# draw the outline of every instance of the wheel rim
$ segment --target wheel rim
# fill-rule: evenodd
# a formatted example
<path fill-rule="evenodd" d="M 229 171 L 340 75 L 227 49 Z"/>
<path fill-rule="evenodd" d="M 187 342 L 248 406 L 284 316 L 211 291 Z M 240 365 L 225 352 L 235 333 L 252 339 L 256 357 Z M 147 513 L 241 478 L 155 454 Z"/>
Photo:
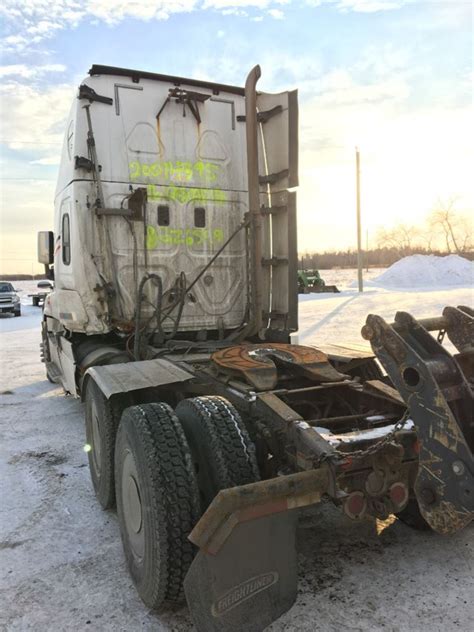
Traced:
<path fill-rule="evenodd" d="M 134 459 L 131 453 L 127 450 L 123 463 L 121 482 L 121 486 L 123 510 L 125 525 L 129 542 L 134 555 L 137 559 L 143 558 L 145 542 L 143 523 L 143 516 L 141 499 L 139 481 Z"/>
<path fill-rule="evenodd" d="M 92 440 L 92 458 L 94 466 L 97 476 L 100 476 L 101 440 L 100 436 L 99 423 L 99 418 L 96 405 L 94 401 L 92 401 L 91 412 Z"/>

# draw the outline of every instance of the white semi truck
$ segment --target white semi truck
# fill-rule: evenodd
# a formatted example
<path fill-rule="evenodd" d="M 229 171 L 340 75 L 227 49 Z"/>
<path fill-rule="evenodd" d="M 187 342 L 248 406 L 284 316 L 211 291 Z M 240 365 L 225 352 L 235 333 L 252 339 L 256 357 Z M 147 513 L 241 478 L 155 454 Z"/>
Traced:
<path fill-rule="evenodd" d="M 48 378 L 85 403 L 87 445 L 92 482 L 99 502 L 106 510 L 116 504 L 127 565 L 144 604 L 158 610 L 178 601 L 184 592 L 198 631 L 260 631 L 294 604 L 296 593 L 295 525 L 299 509 L 329 497 L 351 517 L 396 515 L 413 525 L 449 533 L 466 526 L 473 518 L 473 446 L 471 366 L 473 314 L 467 307 L 446 308 L 441 317 L 419 321 L 400 313 L 392 325 L 371 314 L 363 332 L 371 342 L 374 354 L 333 346 L 328 351 L 291 344 L 290 335 L 297 331 L 296 188 L 298 184 L 298 115 L 296 91 L 270 95 L 256 90 L 260 67 L 251 70 L 244 88 L 120 68 L 94 65 L 80 86 L 68 117 L 55 201 L 54 231 L 38 235 L 39 260 L 56 284 L 45 300 L 42 328 L 42 355 Z M 430 334 L 431 329 L 445 331 L 459 352 L 454 359 Z"/>

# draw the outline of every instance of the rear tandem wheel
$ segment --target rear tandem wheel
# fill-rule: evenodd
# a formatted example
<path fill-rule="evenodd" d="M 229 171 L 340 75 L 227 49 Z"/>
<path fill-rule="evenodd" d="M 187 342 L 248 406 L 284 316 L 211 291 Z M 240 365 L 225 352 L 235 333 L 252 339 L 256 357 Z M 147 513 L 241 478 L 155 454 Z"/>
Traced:
<path fill-rule="evenodd" d="M 42 324 L 40 349 L 41 361 L 45 363 L 46 375 L 49 382 L 53 384 L 58 383 L 58 379 L 56 378 L 55 373 L 51 370 L 54 366 L 51 361 L 47 328 L 45 319 L 43 319 Z"/>
<path fill-rule="evenodd" d="M 115 443 L 118 425 L 123 411 L 131 403 L 129 398 L 125 396 L 117 396 L 107 399 L 93 379 L 89 379 L 86 386 L 85 403 L 85 417 L 86 441 L 89 447 L 88 454 L 89 467 L 92 481 L 96 496 L 103 509 L 115 508 L 114 459 Z"/>
<path fill-rule="evenodd" d="M 117 509 L 124 552 L 128 568 L 140 597 L 149 608 L 160 609 L 180 601 L 183 593 L 183 581 L 194 556 L 194 547 L 187 537 L 200 517 L 199 494 L 190 451 L 182 428 L 171 407 L 162 402 L 132 406 L 124 412 L 118 429 L 115 456 L 115 474 Z"/>
<path fill-rule="evenodd" d="M 226 399 L 216 396 L 201 396 L 181 401 L 176 408 L 176 413 L 180 420 L 192 452 L 200 492 L 202 509 L 204 511 L 219 491 L 223 489 L 255 482 L 260 479 L 255 448 L 237 410 Z"/>

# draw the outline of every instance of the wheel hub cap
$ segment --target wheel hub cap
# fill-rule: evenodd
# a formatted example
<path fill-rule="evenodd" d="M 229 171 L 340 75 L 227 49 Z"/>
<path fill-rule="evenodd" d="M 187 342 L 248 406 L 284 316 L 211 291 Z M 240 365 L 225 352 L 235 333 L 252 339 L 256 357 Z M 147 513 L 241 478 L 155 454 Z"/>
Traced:
<path fill-rule="evenodd" d="M 137 484 L 133 476 L 130 476 L 128 480 L 127 499 L 127 504 L 130 517 L 130 525 L 133 531 L 137 533 L 141 530 L 142 518 L 141 504 Z"/>
<path fill-rule="evenodd" d="M 142 558 L 144 554 L 145 542 L 142 513 L 142 507 L 140 491 L 140 485 L 135 463 L 131 453 L 127 452 L 123 462 L 121 485 L 123 508 L 126 529 L 129 542 L 134 555 L 138 558 Z"/>

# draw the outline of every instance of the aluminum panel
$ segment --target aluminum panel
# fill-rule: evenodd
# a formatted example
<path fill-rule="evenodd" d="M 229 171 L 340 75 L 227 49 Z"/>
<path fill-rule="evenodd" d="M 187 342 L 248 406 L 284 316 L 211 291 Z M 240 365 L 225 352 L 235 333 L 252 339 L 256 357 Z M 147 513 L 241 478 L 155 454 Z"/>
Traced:
<path fill-rule="evenodd" d="M 86 373 L 95 381 L 107 399 L 115 394 L 129 392 L 142 389 L 167 385 L 187 381 L 193 378 L 192 374 L 177 366 L 166 359 L 162 358 L 152 360 L 138 361 L 130 363 L 121 363 L 103 366 L 98 366 L 88 369 Z"/>

